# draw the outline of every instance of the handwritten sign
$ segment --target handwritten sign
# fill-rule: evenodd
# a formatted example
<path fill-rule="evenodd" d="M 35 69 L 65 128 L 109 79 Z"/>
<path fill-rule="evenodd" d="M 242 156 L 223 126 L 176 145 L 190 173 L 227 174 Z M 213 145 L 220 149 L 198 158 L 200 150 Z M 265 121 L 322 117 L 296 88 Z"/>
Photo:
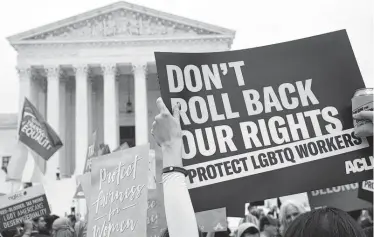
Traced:
<path fill-rule="evenodd" d="M 40 185 L 32 187 L 4 196 L 0 197 L 0 230 L 4 230 L 16 227 L 21 224 L 24 220 L 28 220 L 50 214 L 50 210 L 43 186 Z"/>
<path fill-rule="evenodd" d="M 93 159 L 92 165 L 91 178 L 92 188 L 90 192 L 90 197 L 88 237 L 131 237 L 146 236 L 147 200 L 147 183 L 149 152 L 149 144 L 120 151 L 106 155 L 104 159 Z"/>
<path fill-rule="evenodd" d="M 147 220 L 147 237 L 160 237 L 160 236 L 165 230 L 167 228 L 166 219 L 164 208 L 164 204 L 162 194 L 162 190 L 158 189 L 149 189 L 148 192 L 148 199 Z"/>
<path fill-rule="evenodd" d="M 150 150 L 149 155 L 149 162 L 148 179 L 148 189 L 156 189 L 156 165 L 155 150 Z"/>

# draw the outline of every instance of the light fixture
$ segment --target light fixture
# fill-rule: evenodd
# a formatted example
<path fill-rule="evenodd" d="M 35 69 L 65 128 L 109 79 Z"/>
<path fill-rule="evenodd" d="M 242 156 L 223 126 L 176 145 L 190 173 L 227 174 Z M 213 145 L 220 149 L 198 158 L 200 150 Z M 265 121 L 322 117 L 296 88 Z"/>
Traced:
<path fill-rule="evenodd" d="M 131 101 L 131 82 L 129 77 L 128 80 L 128 100 L 126 104 L 126 113 L 127 113 L 131 114 L 133 111 L 133 105 Z"/>

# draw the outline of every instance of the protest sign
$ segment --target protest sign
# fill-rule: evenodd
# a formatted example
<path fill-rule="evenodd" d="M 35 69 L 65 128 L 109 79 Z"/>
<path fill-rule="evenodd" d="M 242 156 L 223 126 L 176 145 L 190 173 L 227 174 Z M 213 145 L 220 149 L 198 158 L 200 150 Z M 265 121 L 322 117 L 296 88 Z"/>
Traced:
<path fill-rule="evenodd" d="M 153 150 L 151 149 L 149 153 L 149 161 L 148 178 L 148 186 L 147 184 L 148 189 L 156 189 L 156 159 L 155 150 Z"/>
<path fill-rule="evenodd" d="M 83 189 L 80 183 L 79 182 L 74 196 L 75 199 L 81 199 L 85 198 L 85 193 L 84 195 Z"/>
<path fill-rule="evenodd" d="M 221 208 L 217 209 L 206 211 L 196 213 L 196 217 L 197 223 L 200 229 L 200 231 L 205 232 L 219 232 L 226 231 L 228 226 L 226 214 L 226 208 Z"/>
<path fill-rule="evenodd" d="M 328 206 L 329 207 L 333 207 L 338 208 L 347 212 L 364 209 L 371 207 L 371 203 L 362 200 L 357 197 L 358 193 L 359 183 L 352 183 L 354 184 L 349 184 L 328 188 L 321 189 L 313 191 L 307 193 L 309 201 L 310 206 L 312 209 L 316 209 Z"/>
<path fill-rule="evenodd" d="M 92 158 L 97 157 L 98 153 L 100 149 L 100 147 L 98 143 L 97 142 L 97 133 L 96 131 L 92 134 L 91 141 L 91 142 L 87 149 L 86 162 L 85 164 L 83 173 L 89 172 L 91 171 L 92 159 Z"/>
<path fill-rule="evenodd" d="M 50 214 L 50 210 L 43 186 L 38 185 L 7 195 L 0 197 L 0 230 L 4 230 L 16 227 L 20 225 L 24 220 L 28 220 Z"/>
<path fill-rule="evenodd" d="M 88 237 L 97 237 L 104 236 L 108 237 L 133 236 L 146 236 L 147 200 L 147 185 L 149 144 L 119 151 L 106 155 L 104 159 L 100 157 L 93 159 L 91 175 L 91 188 L 90 192 Z"/>
<path fill-rule="evenodd" d="M 121 150 L 122 150 L 130 148 L 127 142 L 124 142 L 124 143 L 114 150 L 112 151 L 115 152 Z"/>
<path fill-rule="evenodd" d="M 374 181 L 372 180 L 365 180 L 367 181 L 360 182 L 358 192 L 358 198 L 365 200 L 371 203 L 373 203 L 374 185 Z"/>
<path fill-rule="evenodd" d="M 162 233 L 166 230 L 167 226 L 166 222 L 166 218 L 164 208 L 164 204 L 163 200 L 162 191 L 157 189 L 149 189 L 148 192 L 148 199 L 147 220 L 147 237 L 160 237 Z"/>
<path fill-rule="evenodd" d="M 25 98 L 24 104 L 22 112 L 22 116 L 19 131 L 19 140 L 44 159 L 47 160 L 63 145 L 60 139 L 56 133 L 49 124 L 45 120 L 31 102 Z"/>
<path fill-rule="evenodd" d="M 91 180 L 91 172 L 86 172 L 88 173 L 84 173 L 84 174 L 77 177 L 78 185 L 74 198 L 79 199 L 86 199 L 87 204 L 90 203 L 89 198 L 90 198 Z"/>
<path fill-rule="evenodd" d="M 248 200 L 255 201 L 370 179 L 372 175 L 373 161 L 371 144 L 364 138 L 359 138 L 354 135 L 351 107 L 351 99 L 356 89 L 365 87 L 346 32 L 343 30 L 313 37 L 257 48 L 235 51 L 208 53 L 155 53 L 158 74 L 162 99 L 170 110 L 179 102 L 181 109 L 180 117 L 184 144 L 183 155 L 183 164 L 189 172 L 190 192 L 195 211 L 208 210 L 226 206 L 229 217 L 232 205 L 243 205 Z"/>

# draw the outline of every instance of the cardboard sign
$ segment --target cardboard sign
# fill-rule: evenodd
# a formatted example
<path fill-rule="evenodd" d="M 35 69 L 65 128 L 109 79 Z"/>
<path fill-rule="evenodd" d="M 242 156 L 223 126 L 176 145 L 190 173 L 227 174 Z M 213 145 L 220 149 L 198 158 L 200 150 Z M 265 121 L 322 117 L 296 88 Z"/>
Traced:
<path fill-rule="evenodd" d="M 189 170 L 190 192 L 196 212 L 227 206 L 228 216 L 232 216 L 231 210 L 233 205 L 244 205 L 248 200 L 255 201 L 371 179 L 373 166 L 373 154 L 372 143 L 354 136 L 351 106 L 351 99 L 356 89 L 365 87 L 363 80 L 352 50 L 346 31 L 339 31 L 312 37 L 268 46 L 244 50 L 212 53 L 155 53 L 159 81 L 163 100 L 170 111 L 178 102 L 181 107 L 180 115 L 184 141 L 183 164 Z"/>
<path fill-rule="evenodd" d="M 79 184 L 76 192 L 74 198 L 86 199 L 87 204 L 90 203 L 89 197 L 90 199 L 91 181 L 91 173 L 89 172 L 86 173 L 77 177 L 77 180 Z"/>
<path fill-rule="evenodd" d="M 156 163 L 155 150 L 150 150 L 149 155 L 149 162 L 148 179 L 148 186 L 147 184 L 148 189 L 156 189 L 156 169 Z"/>
<path fill-rule="evenodd" d="M 4 230 L 13 228 L 19 226 L 23 221 L 28 220 L 50 214 L 50 210 L 43 186 L 38 185 L 7 195 L 0 197 L 0 230 Z"/>
<path fill-rule="evenodd" d="M 109 146 L 105 144 L 100 144 L 100 146 L 97 142 L 97 133 L 96 131 L 92 134 L 91 143 L 90 145 L 89 145 L 87 150 L 86 161 L 83 173 L 89 172 L 91 171 L 92 159 L 98 156 L 103 156 L 101 155 L 109 154 L 110 152 Z"/>
<path fill-rule="evenodd" d="M 358 198 L 362 199 L 371 203 L 373 203 L 374 188 L 374 180 L 365 180 L 367 181 L 360 182 L 358 193 Z"/>
<path fill-rule="evenodd" d="M 163 199 L 162 192 L 161 190 L 153 189 L 149 189 L 148 192 L 148 199 L 147 220 L 147 237 L 160 237 L 162 233 L 166 230 L 167 226 L 166 221 L 165 211 Z"/>
<path fill-rule="evenodd" d="M 313 191 L 307 193 L 309 201 L 310 206 L 312 209 L 316 209 L 328 206 L 338 208 L 347 212 L 369 208 L 373 205 L 372 204 L 363 200 L 362 200 L 357 197 L 358 193 L 359 185 L 357 182 L 352 184 L 343 185 L 330 188 L 326 188 Z"/>
<path fill-rule="evenodd" d="M 99 157 L 92 162 L 91 181 L 92 187 L 90 191 L 89 206 L 89 216 L 88 237 L 115 237 L 126 236 L 131 237 L 142 236 L 146 236 L 147 198 L 147 183 L 149 151 L 149 144 L 119 151 L 106 155 L 104 160 Z"/>
<path fill-rule="evenodd" d="M 226 208 L 222 208 L 218 209 L 206 211 L 196 213 L 196 219 L 201 232 L 219 232 L 226 231 L 228 226 L 226 212 Z"/>
<path fill-rule="evenodd" d="M 22 117 L 20 126 L 19 131 L 19 140 L 40 156 L 44 159 L 47 160 L 63 145 L 60 139 L 56 133 L 39 112 L 32 104 L 32 103 L 25 98 L 24 104 L 22 112 Z"/>

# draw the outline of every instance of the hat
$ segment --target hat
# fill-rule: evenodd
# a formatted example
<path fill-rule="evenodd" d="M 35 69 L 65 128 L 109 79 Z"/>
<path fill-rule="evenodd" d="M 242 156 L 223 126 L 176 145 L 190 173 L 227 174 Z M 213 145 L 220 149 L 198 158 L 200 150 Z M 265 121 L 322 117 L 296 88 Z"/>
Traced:
<path fill-rule="evenodd" d="M 244 233 L 250 230 L 252 230 L 256 233 L 260 233 L 259 229 L 258 228 L 255 224 L 251 223 L 243 223 L 240 225 L 239 226 L 237 230 L 237 237 L 241 237 Z"/>
<path fill-rule="evenodd" d="M 278 220 L 277 219 L 272 217 L 273 216 L 266 215 L 268 216 L 263 216 L 260 220 L 260 230 L 262 231 L 265 225 L 269 225 L 278 226 L 279 224 Z"/>

